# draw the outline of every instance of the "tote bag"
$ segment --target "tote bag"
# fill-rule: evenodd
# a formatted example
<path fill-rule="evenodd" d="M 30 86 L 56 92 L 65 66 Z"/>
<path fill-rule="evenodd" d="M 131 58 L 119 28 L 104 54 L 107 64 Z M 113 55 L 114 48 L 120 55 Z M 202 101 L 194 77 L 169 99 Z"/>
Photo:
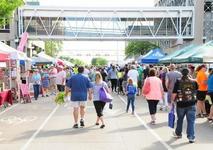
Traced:
<path fill-rule="evenodd" d="M 99 95 L 100 101 L 107 102 L 105 103 L 110 102 L 111 102 L 113 98 L 112 97 L 106 90 L 104 87 L 101 87 L 99 91 Z"/>
<path fill-rule="evenodd" d="M 168 115 L 168 125 L 170 128 L 174 128 L 175 120 L 174 107 L 174 105 L 172 105 L 172 108 Z"/>
<path fill-rule="evenodd" d="M 150 91 L 150 82 L 148 77 L 143 87 L 142 92 L 143 95 L 147 95 Z"/>

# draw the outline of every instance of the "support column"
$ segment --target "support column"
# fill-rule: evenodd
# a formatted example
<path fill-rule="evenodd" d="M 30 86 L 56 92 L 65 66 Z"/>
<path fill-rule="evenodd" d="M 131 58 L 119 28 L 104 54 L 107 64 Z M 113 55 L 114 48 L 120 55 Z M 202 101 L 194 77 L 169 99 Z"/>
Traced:
<path fill-rule="evenodd" d="M 194 44 L 203 44 L 203 37 L 204 31 L 203 33 L 204 27 L 204 0 L 195 0 L 195 10 L 194 25 L 194 40 L 191 42 Z"/>

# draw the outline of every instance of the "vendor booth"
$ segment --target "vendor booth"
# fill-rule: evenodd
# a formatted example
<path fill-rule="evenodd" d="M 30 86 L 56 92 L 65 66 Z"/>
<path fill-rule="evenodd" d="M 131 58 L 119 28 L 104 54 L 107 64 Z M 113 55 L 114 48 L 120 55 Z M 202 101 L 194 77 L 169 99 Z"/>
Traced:
<path fill-rule="evenodd" d="M 173 52 L 170 54 L 161 59 L 160 58 L 160 63 L 166 63 L 164 64 L 169 63 L 175 63 L 173 62 L 175 58 L 183 54 L 188 52 L 189 51 L 190 51 L 195 48 L 198 47 L 192 44 L 190 45 L 185 47 Z"/>
<path fill-rule="evenodd" d="M 161 49 L 157 48 L 155 49 L 154 49 L 150 51 L 145 55 L 142 57 L 141 62 L 141 63 L 148 64 L 154 64 L 158 63 L 161 58 L 165 57 L 165 55 L 162 51 Z"/>
<path fill-rule="evenodd" d="M 0 51 L 0 91 L 4 91 L 2 90 L 5 89 L 5 86 L 9 86 L 8 78 L 9 78 L 7 70 L 8 70 L 7 67 L 8 69 L 9 54 L 5 53 Z"/>
<path fill-rule="evenodd" d="M 178 55 L 180 56 L 174 58 L 173 61 L 173 62 L 178 63 L 213 63 L 213 41 L 211 41 L 203 45 L 192 48 L 186 52 L 181 55 Z"/>
<path fill-rule="evenodd" d="M 0 74 L 1 74 L 0 77 L 2 78 L 0 81 L 2 82 L 2 86 L 0 89 L 4 94 L 2 95 L 6 95 L 6 97 L 10 98 L 11 90 L 15 89 L 16 92 L 19 91 L 19 86 L 24 80 L 26 84 L 27 80 L 27 73 L 31 66 L 31 61 L 26 55 L 26 54 L 11 47 L 1 42 L 0 43 L 0 60 L 7 64 L 5 66 L 3 69 L 1 67 Z M 0 93 L 0 99 L 2 98 Z M 6 59 L 5 57 L 6 55 Z M 9 96 L 8 94 L 9 92 Z"/>
<path fill-rule="evenodd" d="M 55 63 L 55 58 L 52 57 L 48 55 L 43 52 L 39 52 L 41 53 L 37 54 L 37 57 L 33 57 L 32 60 L 33 65 L 42 65 L 51 64 Z"/>

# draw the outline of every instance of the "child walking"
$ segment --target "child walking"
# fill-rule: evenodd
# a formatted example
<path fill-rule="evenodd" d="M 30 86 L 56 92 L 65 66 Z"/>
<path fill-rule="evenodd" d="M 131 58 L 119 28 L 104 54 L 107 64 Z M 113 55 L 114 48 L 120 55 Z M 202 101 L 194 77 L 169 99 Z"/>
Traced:
<path fill-rule="evenodd" d="M 127 90 L 127 106 L 126 111 L 128 114 L 129 107 L 131 103 L 132 110 L 132 114 L 134 115 L 135 105 L 135 96 L 137 92 L 137 89 L 135 85 L 133 85 L 133 81 L 130 77 L 128 80 L 127 87 L 126 92 Z"/>

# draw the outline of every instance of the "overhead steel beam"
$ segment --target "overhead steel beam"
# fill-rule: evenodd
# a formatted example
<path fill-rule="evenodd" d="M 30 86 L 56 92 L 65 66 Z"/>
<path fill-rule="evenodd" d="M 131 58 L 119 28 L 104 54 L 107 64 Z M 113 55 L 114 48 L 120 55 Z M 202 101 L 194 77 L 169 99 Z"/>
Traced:
<path fill-rule="evenodd" d="M 20 31 L 25 31 L 29 32 L 29 39 L 35 39 L 37 38 L 47 40 L 45 39 L 80 40 L 140 40 L 151 39 L 155 40 L 162 39 L 194 39 L 194 7 L 171 7 L 135 8 L 76 8 L 72 8 L 44 7 L 39 7 L 25 6 L 19 9 L 20 17 L 19 25 Z"/>

